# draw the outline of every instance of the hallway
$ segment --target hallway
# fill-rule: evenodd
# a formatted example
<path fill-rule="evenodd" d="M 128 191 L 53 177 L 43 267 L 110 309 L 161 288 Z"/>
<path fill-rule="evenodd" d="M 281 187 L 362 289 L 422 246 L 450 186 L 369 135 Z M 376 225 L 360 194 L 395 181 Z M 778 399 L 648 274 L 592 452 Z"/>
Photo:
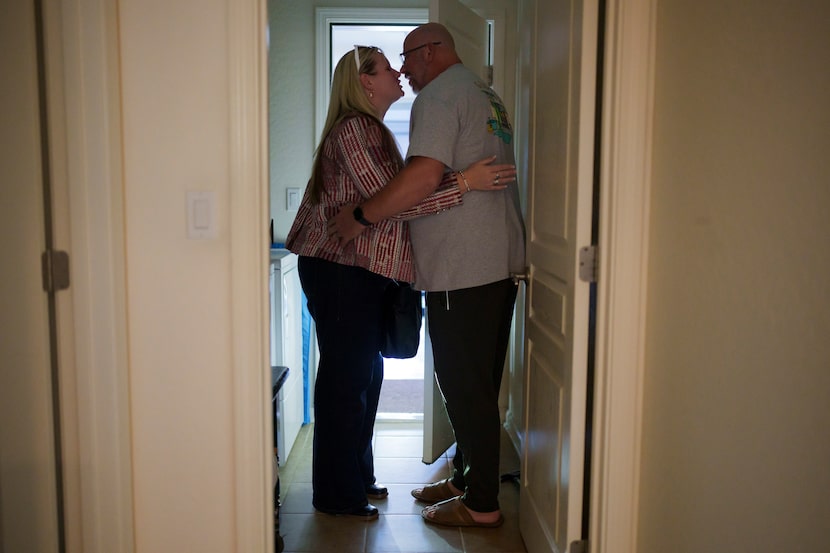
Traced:
<path fill-rule="evenodd" d="M 437 526 L 425 523 L 420 516 L 421 505 L 410 496 L 410 490 L 418 485 L 448 477 L 450 473 L 450 451 L 429 466 L 421 462 L 422 422 L 409 422 L 380 421 L 376 424 L 374 442 L 376 474 L 379 484 L 389 487 L 389 498 L 371 501 L 381 512 L 379 520 L 368 522 L 316 513 L 311 504 L 311 462 L 312 424 L 305 425 L 301 430 L 291 454 L 280 472 L 281 497 L 280 532 L 285 544 L 284 553 L 314 552 L 319 553 L 526 553 L 518 528 L 519 484 L 510 478 L 501 484 L 500 501 L 505 520 L 504 525 L 496 529 L 460 529 Z M 501 458 L 501 474 L 519 470 L 519 459 L 507 436 L 503 432 Z"/>

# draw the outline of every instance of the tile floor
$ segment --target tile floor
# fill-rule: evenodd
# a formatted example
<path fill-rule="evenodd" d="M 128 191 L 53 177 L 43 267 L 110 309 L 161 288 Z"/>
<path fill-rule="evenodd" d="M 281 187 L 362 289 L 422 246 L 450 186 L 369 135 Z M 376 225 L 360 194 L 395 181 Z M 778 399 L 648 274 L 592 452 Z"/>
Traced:
<path fill-rule="evenodd" d="M 496 529 L 463 529 L 443 527 L 425 523 L 419 514 L 423 506 L 410 496 L 410 490 L 418 485 L 446 478 L 450 473 L 450 451 L 429 466 L 421 462 L 422 422 L 377 421 L 374 442 L 376 474 L 379 483 L 388 486 L 390 493 L 387 499 L 370 501 L 380 510 L 380 519 L 369 522 L 317 513 L 311 505 L 311 447 L 312 425 L 304 425 L 286 463 L 280 470 L 281 499 L 280 532 L 285 544 L 284 553 L 314 552 L 319 553 L 390 553 L 401 552 L 424 553 L 526 553 L 518 528 L 518 484 L 511 479 L 501 483 L 500 502 L 505 519 L 504 525 Z M 503 433 L 501 459 L 502 475 L 519 470 L 519 460 L 507 435 Z"/>

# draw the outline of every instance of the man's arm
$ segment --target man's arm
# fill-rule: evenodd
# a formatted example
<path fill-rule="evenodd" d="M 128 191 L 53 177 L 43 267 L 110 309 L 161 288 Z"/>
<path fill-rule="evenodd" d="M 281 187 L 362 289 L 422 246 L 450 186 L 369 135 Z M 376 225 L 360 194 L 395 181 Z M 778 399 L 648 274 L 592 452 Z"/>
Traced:
<path fill-rule="evenodd" d="M 443 163 L 428 157 L 412 157 L 404 168 L 391 180 L 389 184 L 361 205 L 365 218 L 373 222 L 383 220 L 418 204 L 436 190 L 442 180 L 445 168 Z"/>
<path fill-rule="evenodd" d="M 412 157 L 407 164 L 388 184 L 361 205 L 364 220 L 370 223 L 376 223 L 418 204 L 435 190 L 441 182 L 444 171 L 443 163 L 429 157 Z M 345 206 L 328 222 L 328 234 L 344 244 L 353 239 L 365 229 L 365 224 L 356 220 L 353 214 L 354 206 Z"/>

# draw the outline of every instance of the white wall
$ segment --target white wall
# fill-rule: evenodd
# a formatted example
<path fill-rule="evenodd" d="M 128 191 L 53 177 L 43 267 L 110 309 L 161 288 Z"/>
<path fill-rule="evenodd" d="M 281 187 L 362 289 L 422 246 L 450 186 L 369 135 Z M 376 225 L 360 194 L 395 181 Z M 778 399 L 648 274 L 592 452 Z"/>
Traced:
<path fill-rule="evenodd" d="M 226 0 L 121 0 L 119 6 L 122 85 L 128 319 L 136 552 L 188 551 L 233 552 L 234 513 L 233 464 L 230 255 L 228 221 L 230 194 L 229 185 L 228 10 Z M 214 191 L 217 200 L 218 236 L 210 241 L 187 239 L 185 199 L 187 190 Z"/>
<path fill-rule="evenodd" d="M 830 46 L 830 4 L 819 0 L 792 3 L 769 0 L 750 2 L 707 0 L 658 2 L 655 124 L 642 474 L 639 551 L 643 553 L 817 551 L 830 550 L 827 522 L 830 518 L 830 313 L 830 260 L 828 207 L 830 203 L 830 72 L 826 69 Z"/>

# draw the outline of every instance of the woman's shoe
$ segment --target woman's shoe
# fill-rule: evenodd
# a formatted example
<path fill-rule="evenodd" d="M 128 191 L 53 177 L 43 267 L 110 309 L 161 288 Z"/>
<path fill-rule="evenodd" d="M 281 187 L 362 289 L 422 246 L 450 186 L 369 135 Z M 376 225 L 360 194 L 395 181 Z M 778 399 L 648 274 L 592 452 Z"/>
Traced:
<path fill-rule="evenodd" d="M 361 507 L 356 508 L 352 510 L 341 514 L 347 516 L 358 518 L 368 521 L 377 519 L 379 516 L 379 512 L 377 508 L 370 504 L 368 504 Z"/>
<path fill-rule="evenodd" d="M 371 504 L 367 504 L 362 506 L 347 510 L 333 510 L 321 509 L 315 506 L 315 509 L 324 513 L 337 516 L 345 516 L 357 518 L 367 521 L 376 520 L 379 516 L 379 512 L 377 508 Z"/>
<path fill-rule="evenodd" d="M 366 488 L 366 494 L 368 498 L 377 499 L 385 499 L 388 495 L 388 487 L 379 486 L 376 484 L 372 484 Z"/>

